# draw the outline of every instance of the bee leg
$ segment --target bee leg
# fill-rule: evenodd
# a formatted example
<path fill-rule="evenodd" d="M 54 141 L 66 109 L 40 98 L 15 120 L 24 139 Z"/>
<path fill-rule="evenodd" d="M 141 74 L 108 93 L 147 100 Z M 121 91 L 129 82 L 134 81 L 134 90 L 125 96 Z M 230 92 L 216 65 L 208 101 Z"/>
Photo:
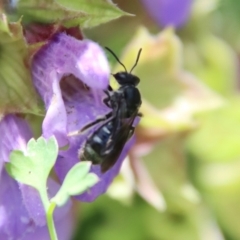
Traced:
<path fill-rule="evenodd" d="M 99 118 L 98 118 L 94 121 L 86 125 L 80 130 L 79 129 L 79 133 L 80 133 L 93 126 L 97 124 L 98 123 L 99 123 L 108 119 L 112 116 L 112 112 L 111 112 L 107 114 L 103 116 L 102 116 Z"/>
<path fill-rule="evenodd" d="M 104 105 L 105 104 L 107 107 L 112 108 L 111 103 L 110 105 L 111 101 L 111 97 L 109 93 L 109 91 L 104 91 L 107 96 L 104 100 L 103 98 Z"/>
<path fill-rule="evenodd" d="M 134 133 L 135 129 L 135 127 L 131 127 L 128 135 L 128 139 L 130 139 Z"/>
<path fill-rule="evenodd" d="M 112 87 L 109 85 L 108 87 L 108 91 L 113 91 Z"/>

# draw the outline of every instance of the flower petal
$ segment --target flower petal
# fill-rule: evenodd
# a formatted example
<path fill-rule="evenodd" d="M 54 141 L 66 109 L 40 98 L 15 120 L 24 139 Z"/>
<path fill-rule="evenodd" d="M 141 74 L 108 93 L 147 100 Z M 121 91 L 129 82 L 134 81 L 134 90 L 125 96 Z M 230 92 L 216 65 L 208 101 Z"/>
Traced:
<path fill-rule="evenodd" d="M 22 200 L 28 212 L 29 216 L 33 219 L 35 224 L 40 227 L 46 225 L 46 218 L 44 209 L 40 197 L 39 199 L 39 194 L 35 189 L 30 186 L 22 184 L 20 184 L 19 183 L 22 196 Z M 56 208 L 55 212 L 54 213 L 54 217 L 55 221 L 61 220 L 67 214 L 70 209 L 71 205 L 70 201 L 68 201 L 64 206 L 60 208 Z M 57 192 L 60 187 L 60 185 L 50 178 L 49 178 L 47 183 L 48 187 L 48 192 L 49 198 L 53 197 Z"/>
<path fill-rule="evenodd" d="M 12 114 L 10 114 L 6 116 L 0 121 L 0 137 L 1 135 L 0 144 L 0 161 L 8 162 L 9 160 L 9 155 L 12 150 L 20 150 L 24 152 L 26 150 L 26 146 L 28 141 L 32 136 L 31 130 L 30 129 L 28 125 L 23 119 L 19 118 Z"/>
<path fill-rule="evenodd" d="M 69 211 L 68 214 L 58 221 L 55 221 L 55 225 L 58 238 L 58 240 L 67 240 L 71 239 L 71 235 L 72 237 L 74 223 L 71 215 Z M 48 229 L 45 225 L 44 227 L 39 227 L 33 232 L 26 235 L 22 240 L 33 240 L 31 239 L 38 240 L 50 240 Z M 2 239 L 6 239 L 7 238 L 0 238 Z"/>
<path fill-rule="evenodd" d="M 21 193 L 17 182 L 10 177 L 4 170 L 1 175 L 0 184 L 0 213 L 1 211 L 0 218 L 0 232 L 7 235 L 9 237 L 3 239 L 18 239 L 26 234 L 26 233 L 34 230 L 36 226 L 34 222 L 29 215 L 21 198 Z"/>
<path fill-rule="evenodd" d="M 91 88 L 93 92 L 98 89 L 106 89 L 109 83 L 109 79 L 110 71 L 107 60 L 102 49 L 101 49 L 99 45 L 89 40 L 83 40 L 81 41 L 74 38 L 63 33 L 55 35 L 53 39 L 35 55 L 33 62 L 32 71 L 34 83 L 45 104 L 47 112 L 43 125 L 43 136 L 47 138 L 54 134 L 60 146 L 64 146 L 68 143 L 67 134 L 67 115 L 62 96 L 60 85 L 60 81 L 64 76 L 74 75 L 77 79 Z"/>
<path fill-rule="evenodd" d="M 192 2 L 192 0 L 150 0 L 152 1 L 146 0 L 142 0 L 143 3 L 146 7 L 151 16 L 154 18 L 159 25 L 165 27 L 171 25 L 175 27 L 181 27 L 187 20 L 189 16 Z"/>

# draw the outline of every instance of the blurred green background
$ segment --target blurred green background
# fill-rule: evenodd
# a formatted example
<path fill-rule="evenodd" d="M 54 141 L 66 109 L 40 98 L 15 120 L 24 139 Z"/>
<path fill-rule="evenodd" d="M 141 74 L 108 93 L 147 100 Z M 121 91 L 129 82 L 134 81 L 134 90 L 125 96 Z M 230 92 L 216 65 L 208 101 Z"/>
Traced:
<path fill-rule="evenodd" d="M 153 20 L 142 3 L 136 0 L 129 1 L 115 0 L 114 2 L 123 10 L 136 15 L 135 17 L 124 17 L 91 29 L 84 30 L 84 34 L 89 38 L 113 49 L 129 70 L 133 64 L 139 48 L 143 47 L 143 52 L 138 65 L 134 71 L 142 80 L 139 86 L 144 102 L 142 110 L 144 116 L 138 129 L 136 146 L 132 151 L 130 158 L 142 159 L 167 208 L 157 209 L 142 198 L 136 193 L 127 195 L 122 187 L 114 199 L 109 195 L 102 196 L 93 203 L 77 205 L 79 215 L 74 239 L 95 240 L 125 239 L 130 240 L 236 240 L 240 238 L 240 108 L 239 85 L 240 21 L 240 1 L 236 0 L 204 0 L 192 1 L 190 15 L 185 24 L 176 30 L 162 27 Z M 147 145 L 151 149 L 145 154 L 138 154 L 138 147 Z M 110 55 L 113 72 L 121 69 Z M 121 176 L 115 181 L 126 186 L 127 182 Z M 118 186 L 115 182 L 112 187 L 114 191 Z M 137 188 L 137 180 L 131 188 Z M 140 181 L 145 182 L 144 175 Z"/>

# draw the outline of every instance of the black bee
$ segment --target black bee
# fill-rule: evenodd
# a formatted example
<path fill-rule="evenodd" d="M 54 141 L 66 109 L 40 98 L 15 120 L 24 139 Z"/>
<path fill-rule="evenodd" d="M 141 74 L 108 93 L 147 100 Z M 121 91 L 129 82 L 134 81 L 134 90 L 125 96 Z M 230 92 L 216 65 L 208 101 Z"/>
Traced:
<path fill-rule="evenodd" d="M 132 125 L 136 115 L 134 115 L 128 119 L 120 119 L 121 112 L 117 110 L 117 115 L 112 118 L 108 120 L 97 130 L 89 137 L 82 151 L 80 149 L 80 158 L 82 161 L 86 160 L 90 160 L 94 164 L 100 164 L 102 173 L 106 172 L 108 170 L 115 164 L 121 153 L 127 141 L 132 135 L 134 132 L 134 128 Z"/>
<path fill-rule="evenodd" d="M 107 96 L 104 100 L 105 104 L 112 109 L 112 112 L 104 116 L 85 126 L 81 131 L 81 132 L 96 124 L 105 120 L 106 122 L 88 138 L 83 148 L 79 152 L 79 158 L 83 161 L 90 160 L 94 164 L 100 164 L 103 173 L 110 169 L 116 162 L 129 138 L 133 135 L 134 131 L 133 123 L 136 116 L 141 116 L 139 109 L 142 102 L 140 92 L 136 87 L 140 81 L 139 78 L 131 73 L 137 64 L 139 59 L 142 48 L 140 49 L 135 63 L 130 72 L 127 72 L 126 68 L 109 48 L 105 48 L 111 52 L 118 62 L 124 67 L 125 71 L 114 74 L 113 75 L 117 82 L 119 83 L 120 87 L 114 91 L 109 85 L 109 89 L 105 91 Z"/>

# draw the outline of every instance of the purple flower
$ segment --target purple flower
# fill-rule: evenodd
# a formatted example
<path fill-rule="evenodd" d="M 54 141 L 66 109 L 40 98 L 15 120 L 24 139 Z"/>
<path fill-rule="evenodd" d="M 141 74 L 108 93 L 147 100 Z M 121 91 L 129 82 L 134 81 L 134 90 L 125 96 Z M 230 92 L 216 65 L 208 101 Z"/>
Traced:
<path fill-rule="evenodd" d="M 142 1 L 150 15 L 151 15 L 159 25 L 164 27 L 169 26 L 173 26 L 177 28 L 180 27 L 185 24 L 189 16 L 191 8 L 192 0 L 150 0 L 152 1 L 146 0 L 142 0 Z"/>
<path fill-rule="evenodd" d="M 60 146 L 69 146 L 66 151 L 60 150 L 55 169 L 58 176 L 61 182 L 72 166 L 79 162 L 78 155 L 79 149 L 83 147 L 87 139 L 102 123 L 88 129 L 79 135 L 71 136 L 71 133 L 78 131 L 91 122 L 111 111 L 102 101 L 106 96 L 103 90 L 108 88 L 109 82 L 110 71 L 107 59 L 103 51 L 99 45 L 89 40 L 79 40 L 63 33 L 59 33 L 43 48 L 36 54 L 33 60 L 32 71 L 35 86 L 44 101 L 46 110 L 46 115 L 43 122 L 43 136 L 47 138 L 54 134 Z M 126 145 L 116 164 L 110 170 L 103 174 L 101 173 L 99 165 L 93 165 L 90 170 L 99 176 L 100 181 L 86 193 L 76 197 L 82 201 L 92 201 L 107 190 L 108 186 L 119 172 L 122 162 L 133 142 L 131 139 Z"/>
<path fill-rule="evenodd" d="M 26 151 L 26 145 L 28 141 L 32 136 L 32 134 L 28 125 L 24 120 L 14 115 L 7 115 L 0 121 L 0 134 L 1 138 L 0 143 L 0 165 L 2 166 L 0 174 L 0 239 L 28 239 L 28 234 L 35 236 L 35 233 L 40 230 L 48 232 L 46 225 L 46 221 L 45 214 L 41 200 L 37 191 L 31 187 L 17 182 L 8 175 L 4 169 L 4 163 L 9 161 L 9 155 L 12 150 L 20 150 L 24 152 Z M 61 209 L 59 207 L 56 211 L 55 221 L 57 226 L 59 221 L 66 218 L 69 213 L 70 202 Z M 49 178 L 48 187 L 50 196 L 54 195 L 59 187 L 57 183 L 50 179 Z M 67 240 L 69 238 L 69 234 L 67 238 L 62 238 Z"/>
<path fill-rule="evenodd" d="M 85 96 L 81 97 L 75 96 L 78 90 L 80 92 L 80 96 L 87 84 L 92 90 L 90 97 L 100 98 L 99 94 L 97 90 L 102 89 L 106 89 L 108 85 L 109 69 L 107 61 L 100 47 L 92 41 L 86 40 L 80 41 L 63 33 L 62 34 L 58 34 L 51 40 L 49 44 L 44 47 L 35 55 L 32 67 L 33 78 L 35 86 L 44 101 L 47 112 L 43 124 L 43 135 L 46 139 L 54 134 L 60 146 L 68 145 L 68 139 L 67 134 L 78 126 L 82 128 L 82 122 L 90 120 L 87 116 L 75 116 L 78 111 L 84 112 L 85 110 L 92 111 L 90 118 L 96 117 L 97 113 L 94 110 L 91 101 L 82 106 L 81 101 L 83 101 Z M 78 100 L 80 109 L 75 109 L 74 105 Z M 69 114 L 71 118 L 75 118 L 76 122 L 70 121 L 73 119 L 69 119 Z M 106 112 L 106 108 L 101 110 L 101 113 Z M 81 80 L 81 82 L 74 79 L 74 77 Z M 61 85 L 59 81 L 62 79 Z M 85 105 L 89 103 L 89 107 Z"/>

